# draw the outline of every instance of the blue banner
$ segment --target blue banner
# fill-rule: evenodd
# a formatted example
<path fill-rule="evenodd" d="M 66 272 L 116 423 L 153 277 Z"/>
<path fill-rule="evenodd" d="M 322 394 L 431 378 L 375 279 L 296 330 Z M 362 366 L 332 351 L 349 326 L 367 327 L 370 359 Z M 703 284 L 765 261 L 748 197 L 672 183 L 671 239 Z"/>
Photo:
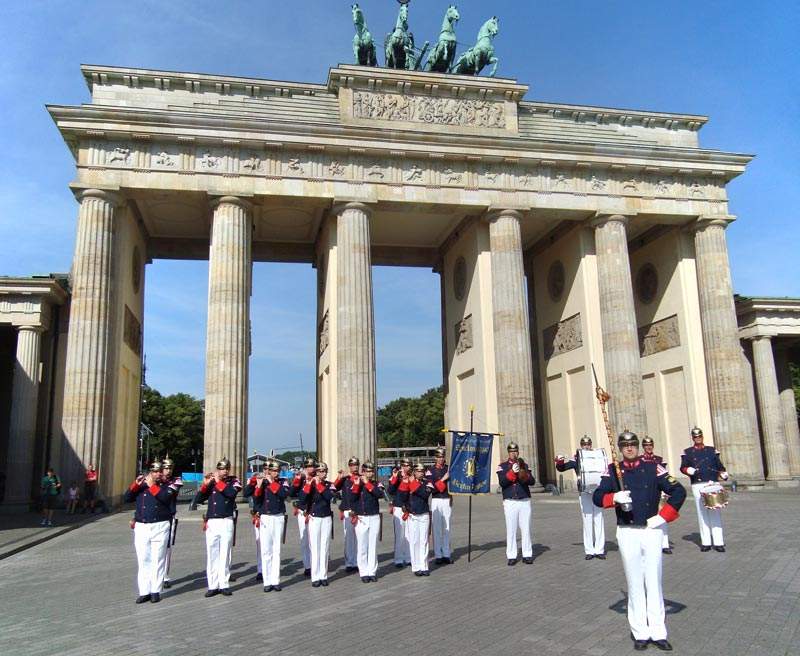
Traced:
<path fill-rule="evenodd" d="M 449 491 L 453 494 L 474 494 L 490 492 L 492 446 L 494 436 L 490 434 L 462 432 L 452 431 L 453 440 L 450 466 Z"/>

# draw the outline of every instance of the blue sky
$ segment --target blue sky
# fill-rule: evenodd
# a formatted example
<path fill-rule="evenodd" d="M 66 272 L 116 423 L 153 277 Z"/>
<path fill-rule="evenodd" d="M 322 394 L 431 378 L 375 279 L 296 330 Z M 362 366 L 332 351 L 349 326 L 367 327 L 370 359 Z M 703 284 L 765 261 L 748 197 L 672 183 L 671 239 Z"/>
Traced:
<path fill-rule="evenodd" d="M 702 146 L 758 155 L 746 174 L 729 185 L 731 211 L 740 218 L 728 231 L 735 290 L 745 294 L 800 296 L 797 271 L 800 162 L 800 58 L 795 41 L 800 29 L 800 5 L 796 2 L 753 3 L 712 1 L 642 2 L 461 0 L 458 40 L 469 43 L 491 13 L 499 16 L 501 31 L 495 43 L 500 62 L 498 73 L 531 85 L 527 99 L 704 114 L 711 118 L 700 134 Z M 331 65 L 352 60 L 350 0 L 241 1 L 159 0 L 7 1 L 0 8 L 5 37 L 0 45 L 0 114 L 3 130 L 0 163 L 0 274 L 21 275 L 68 270 L 74 245 L 76 205 L 67 187 L 73 175 L 73 161 L 44 108 L 45 103 L 78 104 L 89 99 L 78 65 L 88 63 L 323 82 Z M 307 443 L 313 439 L 315 402 L 314 377 L 315 270 L 305 265 L 256 264 L 253 272 L 250 448 L 296 446 L 301 431 Z M 441 382 L 438 276 L 428 270 L 375 268 L 374 277 L 379 403 L 423 391 Z M 207 285 L 207 263 L 157 261 L 148 267 L 145 339 L 149 383 L 165 393 L 185 391 L 202 397 Z M 449 0 L 412 0 L 410 23 L 418 40 L 435 40 Z M 380 39 L 393 26 L 398 5 L 392 0 L 361 0 L 371 32 Z"/>

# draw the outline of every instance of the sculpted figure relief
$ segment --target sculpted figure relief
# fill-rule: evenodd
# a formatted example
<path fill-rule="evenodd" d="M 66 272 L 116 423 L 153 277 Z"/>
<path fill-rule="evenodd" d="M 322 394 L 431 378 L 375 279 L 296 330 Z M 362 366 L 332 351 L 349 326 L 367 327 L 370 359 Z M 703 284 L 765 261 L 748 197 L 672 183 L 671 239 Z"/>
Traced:
<path fill-rule="evenodd" d="M 355 118 L 361 118 L 394 121 L 404 121 L 430 124 L 498 128 L 506 128 L 505 110 L 502 102 L 437 98 L 422 96 L 407 96 L 398 94 L 358 91 L 353 94 L 353 114 Z"/>

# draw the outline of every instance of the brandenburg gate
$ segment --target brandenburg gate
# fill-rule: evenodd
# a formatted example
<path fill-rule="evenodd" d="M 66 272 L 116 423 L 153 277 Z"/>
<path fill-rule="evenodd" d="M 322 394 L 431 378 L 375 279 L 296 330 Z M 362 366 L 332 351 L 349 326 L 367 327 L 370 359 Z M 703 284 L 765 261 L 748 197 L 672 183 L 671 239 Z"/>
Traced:
<path fill-rule="evenodd" d="M 92 101 L 79 106 L 48 107 L 76 162 L 73 192 L 79 204 L 66 361 L 59 471 L 65 481 L 90 462 L 100 466 L 105 494 L 115 500 L 135 473 L 146 263 L 158 258 L 209 259 L 205 403 L 205 468 L 226 454 L 241 474 L 247 450 L 249 326 L 252 264 L 259 261 L 309 263 L 317 269 L 317 448 L 335 471 L 351 455 L 374 458 L 376 438 L 375 348 L 371 270 L 375 265 L 429 266 L 441 279 L 443 374 L 447 397 L 445 425 L 462 426 L 472 405 L 488 430 L 503 432 L 537 468 L 539 480 L 553 480 L 552 455 L 572 451 L 584 432 L 606 444 L 604 424 L 594 399 L 593 365 L 611 397 L 612 425 L 655 437 L 666 459 L 675 465 L 693 424 L 702 426 L 740 482 L 764 480 L 761 450 L 748 395 L 731 286 L 725 230 L 731 222 L 725 184 L 743 172 L 751 156 L 701 148 L 697 139 L 706 117 L 526 101 L 527 86 L 515 80 L 344 65 L 329 70 L 327 85 L 101 66 L 81 67 Z M 496 443 L 495 461 L 504 453 L 505 441 Z"/>

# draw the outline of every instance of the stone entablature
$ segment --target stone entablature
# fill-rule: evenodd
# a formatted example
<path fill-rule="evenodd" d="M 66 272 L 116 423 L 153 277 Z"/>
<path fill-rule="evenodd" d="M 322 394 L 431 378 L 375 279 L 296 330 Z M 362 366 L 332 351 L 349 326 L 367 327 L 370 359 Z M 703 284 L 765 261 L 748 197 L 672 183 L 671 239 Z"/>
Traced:
<path fill-rule="evenodd" d="M 0 324 L 10 324 L 16 327 L 29 326 L 46 330 L 50 327 L 51 311 L 51 305 L 62 305 L 66 302 L 68 295 L 67 291 L 54 279 L 48 278 L 28 278 L 0 277 Z"/>
<path fill-rule="evenodd" d="M 758 337 L 800 337 L 800 299 L 794 298 L 748 297 L 735 295 L 737 317 L 739 328 L 739 335 L 741 339 L 752 339 Z"/>

